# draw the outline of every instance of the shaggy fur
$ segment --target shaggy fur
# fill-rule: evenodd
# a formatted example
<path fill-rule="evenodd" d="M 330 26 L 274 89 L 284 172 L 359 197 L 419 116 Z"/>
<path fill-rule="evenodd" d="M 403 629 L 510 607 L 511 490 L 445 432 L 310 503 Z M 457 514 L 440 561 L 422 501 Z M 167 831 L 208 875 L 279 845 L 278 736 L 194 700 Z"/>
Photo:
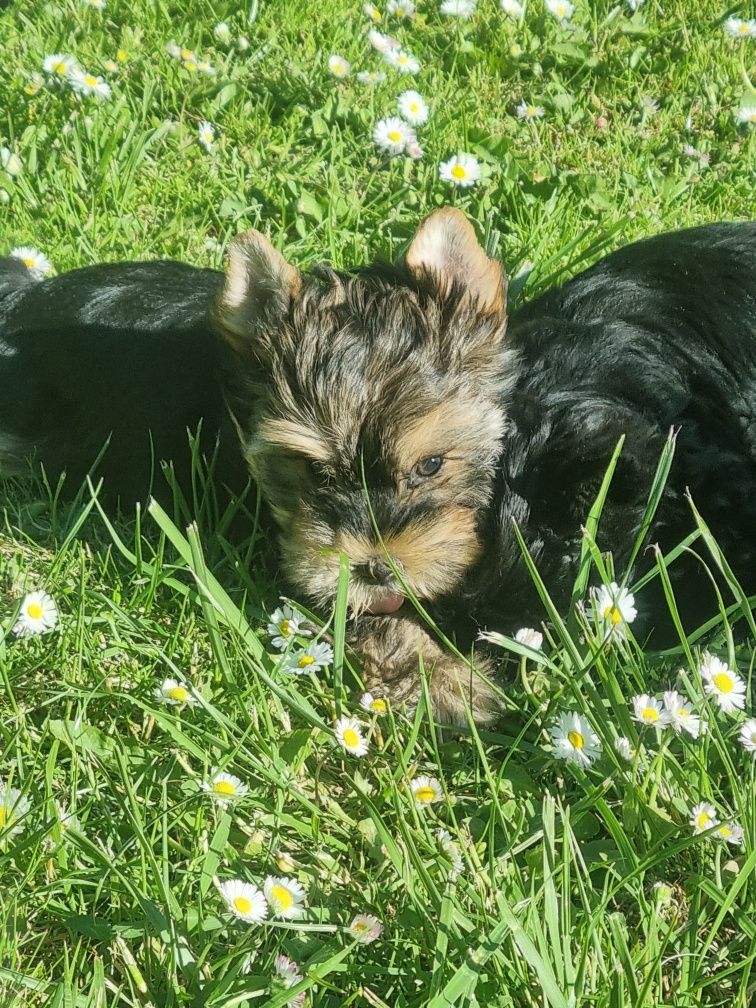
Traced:
<path fill-rule="evenodd" d="M 570 597 L 581 546 L 581 527 L 620 436 L 627 438 L 602 518 L 599 540 L 621 570 L 636 535 L 661 450 L 671 427 L 679 430 L 672 473 L 648 540 L 668 551 L 694 528 L 684 489 L 690 491 L 747 590 L 756 586 L 756 224 L 717 224 L 650 239 L 619 251 L 506 319 L 506 280 L 499 264 L 486 256 L 461 212 L 442 209 L 425 220 L 400 266 L 300 274 L 256 231 L 235 241 L 222 289 L 217 274 L 169 263 L 95 267 L 31 286 L 20 276 L 0 304 L 0 337 L 10 351 L 0 358 L 0 430 L 23 442 L 49 464 L 79 468 L 113 428 L 110 450 L 121 447 L 113 483 L 127 475 L 130 493 L 139 483 L 140 443 L 148 429 L 175 455 L 185 427 L 203 416 L 206 434 L 223 426 L 218 375 L 244 456 L 278 525 L 282 564 L 294 590 L 326 614 L 335 594 L 341 554 L 349 557 L 352 631 L 370 687 L 412 706 L 419 696 L 418 652 L 431 675 L 431 698 L 440 721 L 464 721 L 468 704 L 479 723 L 496 717 L 496 691 L 465 662 L 442 650 L 404 598 L 409 589 L 465 653 L 481 628 L 513 632 L 522 625 L 537 625 L 543 616 L 512 529 L 515 521 L 557 605 L 564 609 Z M 707 581 L 688 557 L 671 567 L 681 609 L 693 620 L 715 609 Z M 661 621 L 663 608 L 650 589 L 639 597 L 642 631 Z M 223 336 L 222 349 L 211 338 L 207 312 L 214 301 L 213 324 Z M 235 446 L 222 434 L 232 472 Z M 133 436 L 122 417 L 137 417 Z M 101 393 L 90 379 L 99 372 Z"/>

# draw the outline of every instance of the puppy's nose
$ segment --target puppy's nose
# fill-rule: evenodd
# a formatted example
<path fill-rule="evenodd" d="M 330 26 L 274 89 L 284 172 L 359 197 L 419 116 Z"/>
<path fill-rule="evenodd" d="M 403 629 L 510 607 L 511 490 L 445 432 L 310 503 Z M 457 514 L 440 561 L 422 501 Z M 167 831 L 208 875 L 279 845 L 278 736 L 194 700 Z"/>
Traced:
<path fill-rule="evenodd" d="M 355 565 L 354 570 L 358 577 L 366 583 L 378 585 L 387 585 L 393 581 L 393 574 L 391 569 L 385 562 L 374 559 L 362 564 Z"/>

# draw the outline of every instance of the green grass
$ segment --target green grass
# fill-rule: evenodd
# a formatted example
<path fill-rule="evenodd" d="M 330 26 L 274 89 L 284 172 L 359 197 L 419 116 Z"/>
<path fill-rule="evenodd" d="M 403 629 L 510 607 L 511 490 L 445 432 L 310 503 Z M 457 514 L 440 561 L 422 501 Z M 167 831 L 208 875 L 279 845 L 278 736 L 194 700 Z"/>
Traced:
<path fill-rule="evenodd" d="M 0 493 L 0 778 L 21 789 L 31 805 L 22 831 L 0 841 L 0 1002 L 4 1008 L 282 1005 L 291 995 L 270 987 L 274 957 L 282 952 L 299 962 L 309 1003 L 326 1006 L 491 1006 L 495 1008 L 744 1008 L 754 1000 L 756 796 L 753 759 L 736 741 L 740 718 L 720 714 L 702 696 L 695 634 L 661 658 L 634 643 L 603 648 L 577 614 L 553 613 L 547 663 L 536 665 L 511 643 L 517 674 L 506 690 L 507 715 L 495 731 L 437 735 L 423 710 L 410 722 L 397 712 L 374 722 L 365 759 L 346 757 L 330 733 L 335 715 L 355 710 L 356 676 L 349 663 L 319 677 L 288 678 L 266 650 L 264 624 L 279 595 L 273 559 L 254 536 L 239 545 L 182 509 L 109 524 L 88 496 L 67 507 L 25 482 L 5 482 Z M 23 159 L 22 173 L 0 175 L 0 251 L 25 243 L 43 249 L 59 270 L 107 259 L 172 256 L 216 266 L 229 239 L 247 226 L 261 227 L 299 265 L 325 258 L 341 265 L 399 253 L 426 211 L 450 201 L 466 209 L 528 295 L 625 241 L 666 228 L 752 214 L 754 139 L 734 116 L 747 95 L 756 42 L 733 43 L 720 28 L 729 11 L 748 17 L 748 6 L 648 1 L 636 16 L 605 2 L 577 4 L 576 33 L 562 32 L 537 1 L 517 25 L 488 0 L 466 24 L 439 18 L 435 1 L 418 4 L 425 23 L 388 23 L 423 64 L 418 78 L 389 77 L 375 89 L 331 78 L 324 65 L 334 51 L 360 68 L 381 66 L 362 34 L 367 23 L 358 0 L 281 1 L 244 8 L 225 3 L 110 0 L 103 13 L 64 0 L 49 4 L 16 3 L 0 15 L 0 141 Z M 229 919 L 213 881 L 274 875 L 283 851 L 308 892 L 305 920 L 254 927 Z M 373 125 L 411 85 L 432 103 L 421 162 L 381 159 L 370 141 Z M 678 682 L 712 726 L 701 741 L 641 728 L 630 720 L 630 697 Z M 96 74 L 123 48 L 127 60 L 107 75 L 114 96 L 101 104 L 35 85 L 45 54 L 68 50 Z M 731 626 L 755 633 L 748 603 L 734 583 L 718 607 L 713 591 L 710 648 L 751 679 L 752 637 L 733 642 Z M 546 728 L 565 709 L 585 713 L 603 743 L 603 757 L 585 773 L 552 759 Z M 42 586 L 56 598 L 62 618 L 54 633 L 21 641 L 9 633 L 23 592 Z M 743 849 L 691 833 L 689 809 L 704 799 L 745 828 Z M 485 168 L 481 185 L 455 193 L 438 180 L 438 164 L 460 149 L 474 152 Z M 249 795 L 226 811 L 211 803 L 200 783 L 217 766 L 245 780 Z M 184 710 L 157 704 L 153 690 L 168 675 L 194 683 L 202 702 Z M 447 798 L 426 811 L 414 808 L 406 783 L 422 772 L 440 778 Z M 590 564 L 601 564 L 600 499 L 587 524 L 586 563 L 575 598 L 584 598 Z M 172 38 L 214 63 L 217 76 L 192 75 L 164 50 Z M 386 929 L 373 945 L 355 945 L 345 928 L 362 911 L 378 916 Z M 221 18 L 250 41 L 244 52 L 214 44 L 212 28 Z M 435 835 L 443 827 L 457 841 L 464 866 L 456 880 Z M 513 112 L 523 97 L 545 107 L 545 119 L 525 124 Z M 219 135 L 211 155 L 196 143 L 197 122 L 212 121 Z M 712 568 L 722 561 L 704 529 L 693 545 Z M 627 735 L 640 754 L 627 764 L 612 747 L 616 734 Z M 56 801 L 75 811 L 78 827 L 60 831 Z M 687 142 L 710 156 L 708 168 L 681 152 Z M 641 110 L 644 96 L 659 102 L 659 112 Z"/>

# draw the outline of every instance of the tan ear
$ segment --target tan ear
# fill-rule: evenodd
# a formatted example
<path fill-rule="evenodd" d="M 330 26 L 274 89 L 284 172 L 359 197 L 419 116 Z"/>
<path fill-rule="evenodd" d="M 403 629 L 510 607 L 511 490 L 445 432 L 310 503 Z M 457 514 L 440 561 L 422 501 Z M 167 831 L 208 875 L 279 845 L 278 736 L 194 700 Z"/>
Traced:
<path fill-rule="evenodd" d="M 292 298 L 297 294 L 301 286 L 301 275 L 297 269 L 289 264 L 265 236 L 256 230 L 249 230 L 236 237 L 230 247 L 225 283 L 216 304 L 216 318 L 222 330 L 234 345 L 241 346 L 282 321 L 288 312 Z"/>
<path fill-rule="evenodd" d="M 488 257 L 477 239 L 474 229 L 465 215 L 459 209 L 448 207 L 433 211 L 422 223 L 410 245 L 405 258 L 406 267 L 416 280 L 431 280 L 441 297 L 446 297 L 455 291 L 462 291 L 482 313 L 505 315 L 507 282 L 504 270 L 499 262 Z"/>

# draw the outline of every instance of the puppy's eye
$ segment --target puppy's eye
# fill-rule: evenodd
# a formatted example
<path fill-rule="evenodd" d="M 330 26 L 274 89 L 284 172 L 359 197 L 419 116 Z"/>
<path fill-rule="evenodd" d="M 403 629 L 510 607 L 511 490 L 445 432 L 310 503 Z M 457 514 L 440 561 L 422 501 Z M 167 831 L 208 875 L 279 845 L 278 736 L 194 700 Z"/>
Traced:
<path fill-rule="evenodd" d="M 440 470 L 445 459 L 441 456 L 430 456 L 422 459 L 415 465 L 412 471 L 412 475 L 416 477 L 425 479 L 436 475 Z"/>

